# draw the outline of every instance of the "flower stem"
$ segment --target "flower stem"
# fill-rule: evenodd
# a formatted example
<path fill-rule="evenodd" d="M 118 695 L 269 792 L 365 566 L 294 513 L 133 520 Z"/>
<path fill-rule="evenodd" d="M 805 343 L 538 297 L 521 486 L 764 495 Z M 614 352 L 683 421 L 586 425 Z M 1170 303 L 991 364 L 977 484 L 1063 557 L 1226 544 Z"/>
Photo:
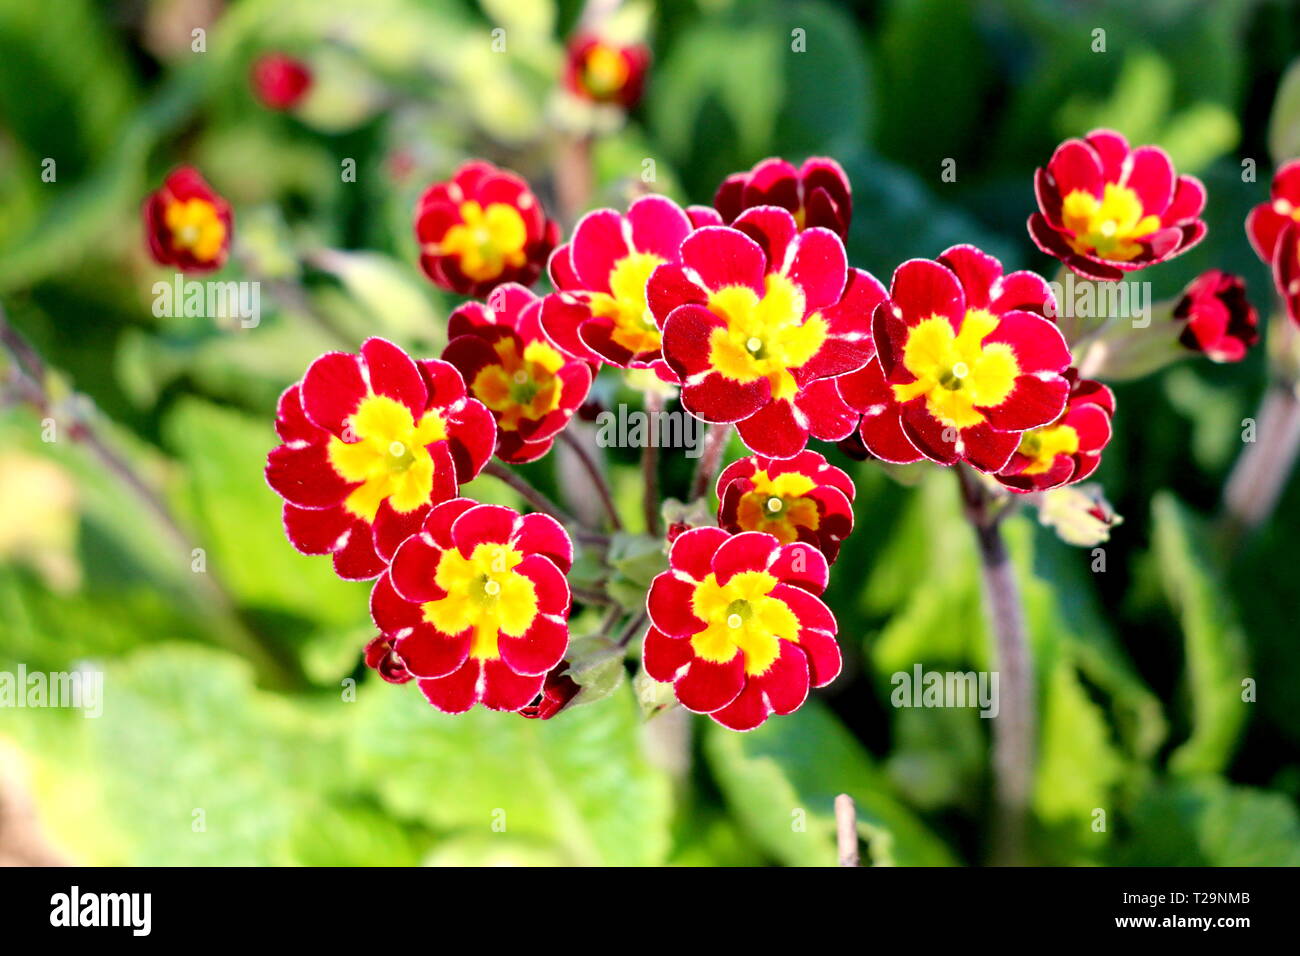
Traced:
<path fill-rule="evenodd" d="M 1284 360 L 1295 354 L 1300 338 L 1290 320 L 1278 320 L 1270 334 L 1270 344 L 1281 358 L 1274 360 L 1273 377 L 1256 417 L 1255 441 L 1248 443 L 1236 461 L 1223 492 L 1222 534 L 1229 548 L 1235 548 L 1242 538 L 1267 520 L 1274 510 L 1300 453 L 1300 382 L 1296 381 L 1294 362 Z M 1278 343 L 1274 346 L 1273 335 Z"/>
<path fill-rule="evenodd" d="M 641 462 L 644 486 L 643 495 L 643 513 L 647 534 L 658 538 L 662 533 L 660 513 L 658 469 L 659 465 L 659 451 L 657 443 L 653 441 L 647 441 L 642 451 Z M 645 408 L 653 434 L 664 405 L 662 393 L 651 390 L 645 393 Z"/>
<path fill-rule="evenodd" d="M 715 423 L 710 425 L 705 435 L 704 444 L 691 485 L 689 501 L 706 496 L 720 469 L 721 460 L 730 436 L 732 425 Z"/>
<path fill-rule="evenodd" d="M 622 531 L 623 525 L 614 503 L 610 487 L 602 470 L 591 454 L 589 449 L 570 431 L 566 429 L 560 433 L 560 438 L 573 452 L 590 478 L 591 482 L 599 497 L 612 527 L 616 531 Z"/>
<path fill-rule="evenodd" d="M 534 509 L 549 515 L 564 524 L 576 528 L 582 527 L 578 519 L 559 506 L 516 471 L 496 460 L 488 460 L 481 472 L 498 479 L 521 495 Z"/>
<path fill-rule="evenodd" d="M 860 867 L 859 846 L 855 803 L 850 795 L 841 793 L 835 799 L 834 805 L 837 828 L 837 841 L 840 867 Z"/>
<path fill-rule="evenodd" d="M 992 507 L 994 502 L 977 477 L 961 464 L 957 468 L 966 515 L 975 530 L 980 560 L 986 615 L 995 640 L 995 658 L 999 675 L 999 709 L 993 725 L 996 815 L 993 860 L 1002 865 L 1018 865 L 1025 860 L 1028 816 L 1033 784 L 1036 716 L 1033 666 L 1016 574 L 1001 534 L 1000 523 L 1007 512 Z"/>
<path fill-rule="evenodd" d="M 601 591 L 575 587 L 570 585 L 570 593 L 573 598 L 580 603 L 591 606 L 616 607 L 615 602 L 608 595 Z"/>

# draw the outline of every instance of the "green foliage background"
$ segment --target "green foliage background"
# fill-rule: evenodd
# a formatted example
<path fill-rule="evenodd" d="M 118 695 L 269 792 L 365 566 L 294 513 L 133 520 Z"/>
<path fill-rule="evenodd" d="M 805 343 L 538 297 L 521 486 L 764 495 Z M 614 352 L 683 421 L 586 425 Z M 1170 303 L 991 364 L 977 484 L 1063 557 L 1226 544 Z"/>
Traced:
<path fill-rule="evenodd" d="M 444 719 L 410 687 L 388 687 L 363 668 L 367 586 L 336 581 L 324 560 L 298 556 L 282 537 L 278 500 L 260 478 L 277 394 L 321 351 L 377 333 L 435 355 L 453 299 L 433 289 L 416 270 L 408 218 L 418 191 L 470 154 L 502 160 L 548 190 L 549 89 L 579 5 L 571 0 L 368 0 L 351 3 L 237 0 L 209 27 L 206 53 L 191 53 L 186 3 L 0 0 L 0 302 L 66 384 L 94 400 L 99 427 L 166 496 L 235 605 L 214 605 L 156 519 L 74 441 L 41 442 L 39 417 L 26 408 L 0 408 L 0 469 L 52 461 L 76 490 L 65 536 L 36 534 L 0 553 L 0 669 L 65 670 L 83 661 L 106 670 L 103 717 L 53 710 L 0 710 L 0 780 L 34 795 L 43 835 L 64 859 L 97 864 L 828 864 L 834 861 L 832 797 L 854 795 L 873 862 L 932 865 L 984 862 L 989 856 L 989 727 L 973 711 L 891 709 L 889 676 L 898 670 L 985 668 L 989 662 L 972 537 L 960 515 L 952 476 L 935 470 L 901 485 L 873 466 L 846 463 L 858 484 L 858 528 L 834 570 L 830 592 L 848 665 L 842 678 L 797 713 L 742 736 L 675 714 L 643 721 L 630 680 L 610 698 L 542 723 L 486 712 Z M 708 202 L 721 177 L 769 155 L 832 154 L 847 167 L 855 190 L 850 260 L 886 280 L 899 261 L 973 241 L 1015 267 L 1052 268 L 1026 239 L 1032 172 L 1063 138 L 1102 124 L 1165 147 L 1209 185 L 1208 241 L 1148 276 L 1166 297 L 1209 266 L 1241 273 L 1264 315 L 1277 307 L 1241 227 L 1248 208 L 1265 197 L 1273 163 L 1297 154 L 1295 124 L 1268 125 L 1283 72 L 1300 48 L 1300 14 L 1290 2 L 920 0 L 831 4 L 820 0 L 662 0 L 651 19 L 656 62 L 646 103 L 596 146 L 597 204 L 620 203 L 651 157 L 659 188 L 682 201 Z M 1124 521 L 1106 546 L 1106 572 L 1023 515 L 1008 524 L 1034 644 L 1042 722 L 1032 859 L 1053 864 L 1300 865 L 1300 613 L 1292 537 L 1300 523 L 1300 483 L 1292 482 L 1271 522 L 1226 561 L 1208 527 L 1266 378 L 1262 348 L 1238 367 L 1189 362 L 1119 390 L 1117 433 L 1098 475 Z M 234 204 L 241 254 L 220 277 L 302 283 L 312 310 L 270 301 L 256 330 L 152 316 L 150 285 L 166 274 L 145 260 L 137 211 L 140 199 L 178 162 L 194 162 Z M 307 116 L 271 114 L 252 101 L 245 77 L 255 54 L 279 47 L 312 57 L 326 88 Z M 634 457 L 612 463 L 629 524 L 640 514 Z M 51 550 L 73 561 L 74 580 L 55 587 L 36 559 Z M 671 493 L 684 494 L 690 462 L 669 456 L 663 477 Z M 0 499 L 0 521 L 17 528 L 27 502 Z M 559 494 L 550 461 L 529 468 L 530 478 Z M 505 502 L 510 496 L 483 478 L 467 494 Z M 489 54 L 492 27 L 507 28 L 508 53 Z M 57 182 L 41 181 L 43 158 L 57 158 Z M 1258 703 L 1241 701 L 1242 679 L 1257 681 Z M 357 160 L 357 182 L 339 181 L 345 158 Z M 1246 158 L 1258 163 L 1258 182 L 1242 182 Z M 794 29 L 805 30 L 806 53 L 791 52 Z M 940 180 L 944 160 L 956 160 L 956 182 Z"/>

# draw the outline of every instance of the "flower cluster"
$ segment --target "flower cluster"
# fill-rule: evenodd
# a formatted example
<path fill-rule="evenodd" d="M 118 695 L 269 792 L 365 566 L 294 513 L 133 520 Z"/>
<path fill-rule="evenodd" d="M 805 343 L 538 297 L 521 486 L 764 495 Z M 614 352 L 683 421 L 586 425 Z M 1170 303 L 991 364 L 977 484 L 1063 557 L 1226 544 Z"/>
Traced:
<path fill-rule="evenodd" d="M 472 298 L 453 309 L 441 358 L 415 359 L 384 339 L 368 339 L 357 354 L 326 353 L 282 397 L 265 477 L 284 502 L 285 533 L 304 554 L 331 555 L 340 577 L 374 581 L 369 608 L 378 634 L 365 648 L 366 663 L 393 684 L 414 681 L 434 708 L 456 714 L 477 704 L 546 720 L 582 699 L 584 677 L 569 647 L 571 606 L 618 601 L 566 582 L 575 560 L 568 517 L 536 493 L 524 496 L 558 517 L 481 503 L 462 496 L 462 485 L 485 469 L 520 488 L 524 479 L 507 468 L 543 457 L 586 400 L 601 369 L 652 370 L 690 415 L 711 426 L 717 510 L 702 499 L 681 507 L 663 544 L 668 568 L 652 575 L 642 608 L 624 603 L 628 641 L 641 637 L 644 674 L 671 687 L 680 704 L 737 731 L 793 711 L 841 669 L 836 620 L 820 597 L 854 523 L 854 482 L 808 443 L 836 442 L 882 462 L 971 467 L 989 476 L 984 487 L 1032 497 L 1043 512 L 1096 470 L 1111 435 L 1114 393 L 1075 366 L 1049 283 L 1032 271 L 1005 271 L 998 259 L 968 244 L 898 265 L 888 286 L 850 264 L 845 244 L 853 207 L 848 177 L 835 161 L 815 156 L 798 166 L 774 157 L 724 180 L 711 207 L 683 206 L 656 194 L 584 215 L 566 243 L 527 183 L 515 174 L 475 160 L 423 193 L 414 214 L 421 266 L 432 282 Z M 1179 254 L 1202 238 L 1204 190 L 1155 147 L 1132 149 L 1118 134 L 1100 131 L 1063 143 L 1036 180 L 1039 208 L 1028 225 L 1035 243 L 1086 278 L 1106 281 Z M 195 174 L 183 170 L 147 207 L 152 246 L 210 264 L 228 241 L 229 212 Z M 1256 318 L 1237 279 L 1214 271 L 1194 282 L 1173 312 L 1188 345 L 1224 361 L 1239 358 L 1256 337 Z M 589 38 L 573 45 L 566 82 L 592 99 L 631 104 L 645 65 L 635 55 Z M 1251 239 L 1300 297 L 1298 171 L 1287 167 L 1270 205 L 1251 216 Z M 730 425 L 752 453 L 719 467 Z M 529 291 L 545 266 L 553 291 Z"/>

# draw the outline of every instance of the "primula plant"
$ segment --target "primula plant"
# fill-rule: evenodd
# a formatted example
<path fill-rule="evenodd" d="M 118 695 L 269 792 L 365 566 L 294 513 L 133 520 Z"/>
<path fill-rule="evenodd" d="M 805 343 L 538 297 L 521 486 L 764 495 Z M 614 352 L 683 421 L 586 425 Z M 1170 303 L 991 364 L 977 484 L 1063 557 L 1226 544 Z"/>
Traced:
<path fill-rule="evenodd" d="M 1227 35 L 1300 34 L 1295 17 L 1240 11 L 1178 21 L 1195 43 L 1105 46 L 1161 19 L 1114 2 L 1091 12 L 1015 4 L 892 2 L 869 14 L 815 1 L 705 4 L 437 2 L 244 3 L 135 5 L 130 52 L 93 45 L 117 69 L 146 61 L 159 91 L 36 78 L 60 93 L 39 116 L 23 112 L 22 83 L 0 84 L 0 202 L 24 228 L 0 225 L 4 411 L 0 433 L 0 595 L 22 634 L 0 656 L 50 671 L 107 668 L 106 730 L 15 730 L 18 749 L 56 756 L 31 779 L 118 779 L 77 763 L 90 751 L 117 754 L 133 779 L 106 784 L 85 802 L 102 839 L 99 859 L 135 862 L 734 863 L 1059 863 L 1300 862 L 1300 727 L 1285 700 L 1299 671 L 1288 560 L 1297 500 L 1287 490 L 1300 428 L 1300 70 L 1236 59 L 1196 72 Z M 247 803 L 265 809 L 253 854 L 171 832 L 209 805 L 218 831 Z M 0 3 L 0 18 L 41 49 L 53 16 Z M 56 142 L 30 132 L 63 111 L 86 127 Z M 41 186 L 5 191 L 48 156 L 55 167 Z M 1251 96 L 1205 88 L 1249 72 Z M 170 811 L 122 810 L 160 791 Z M 93 266 L 101 288 L 71 292 Z M 75 154 L 83 138 L 114 158 Z"/>

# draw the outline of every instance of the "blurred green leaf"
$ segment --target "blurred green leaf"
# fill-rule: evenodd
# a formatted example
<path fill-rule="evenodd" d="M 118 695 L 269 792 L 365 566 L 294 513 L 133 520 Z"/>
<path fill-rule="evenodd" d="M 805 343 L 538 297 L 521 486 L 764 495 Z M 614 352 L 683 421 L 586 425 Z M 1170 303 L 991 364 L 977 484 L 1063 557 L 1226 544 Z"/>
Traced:
<path fill-rule="evenodd" d="M 567 710 L 549 721 L 525 720 L 514 714 L 476 710 L 452 718 L 435 712 L 414 686 L 379 685 L 363 687 L 350 734 L 350 760 L 361 778 L 373 781 L 388 811 L 441 830 L 460 830 L 540 841 L 564 854 L 566 862 L 579 864 L 646 865 L 662 863 L 668 851 L 669 794 L 667 778 L 648 764 L 641 749 L 637 708 L 627 687 L 592 706 Z"/>
<path fill-rule="evenodd" d="M 1170 493 L 1160 492 L 1152 503 L 1154 551 L 1167 598 L 1178 616 L 1183 633 L 1192 716 L 1192 734 L 1170 757 L 1170 768 L 1187 775 L 1223 771 L 1239 743 L 1239 732 L 1247 717 L 1247 706 L 1243 701 L 1243 679 L 1250 677 L 1245 636 L 1239 627 L 1231 599 L 1205 556 L 1209 534 Z"/>
<path fill-rule="evenodd" d="M 185 467 L 178 495 L 195 519 L 195 542 L 206 550 L 208 563 L 242 603 L 307 616 L 324 627 L 352 629 L 365 624 L 367 585 L 342 581 L 334 575 L 329 559 L 300 555 L 286 540 L 280 518 L 282 501 L 266 486 L 262 476 L 266 453 L 277 443 L 271 419 L 262 421 L 191 398 L 178 404 L 166 421 L 166 435 Z"/>
<path fill-rule="evenodd" d="M 1120 865 L 1165 866 L 1300 866 L 1300 819 L 1293 804 L 1282 795 L 1251 788 L 1233 786 L 1218 778 L 1202 778 L 1184 781 L 1170 781 L 1152 788 L 1139 801 L 1130 819 L 1130 839 L 1118 851 L 1115 858 Z"/>
<path fill-rule="evenodd" d="M 45 763 L 41 778 L 55 791 L 75 786 L 79 806 L 50 814 L 55 840 L 66 845 L 78 862 L 100 865 L 283 865 L 295 861 L 291 848 L 294 822 L 330 790 L 342 786 L 342 760 L 335 727 L 322 709 L 254 689 L 248 666 L 224 653 L 192 647 L 170 646 L 144 651 L 105 667 L 102 716 L 92 719 L 53 710 L 25 711 L 18 739 Z M 49 804 L 56 809 L 64 805 L 57 798 Z"/>
<path fill-rule="evenodd" d="M 886 779 L 872 764 L 867 752 L 824 706 L 812 699 L 792 715 L 772 718 L 756 730 L 741 735 L 709 722 L 704 752 L 731 808 L 759 845 L 786 865 L 829 866 L 836 861 L 833 801 L 840 792 L 848 793 L 857 802 L 860 825 L 866 835 L 886 833 L 893 857 L 899 865 L 925 866 L 953 864 L 955 860 L 945 845 L 892 796 Z"/>
<path fill-rule="evenodd" d="M 1274 165 L 1280 165 L 1289 160 L 1300 157 L 1300 58 L 1288 67 L 1279 84 L 1270 119 L 1268 131 L 1268 146 Z"/>

